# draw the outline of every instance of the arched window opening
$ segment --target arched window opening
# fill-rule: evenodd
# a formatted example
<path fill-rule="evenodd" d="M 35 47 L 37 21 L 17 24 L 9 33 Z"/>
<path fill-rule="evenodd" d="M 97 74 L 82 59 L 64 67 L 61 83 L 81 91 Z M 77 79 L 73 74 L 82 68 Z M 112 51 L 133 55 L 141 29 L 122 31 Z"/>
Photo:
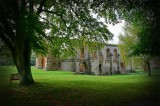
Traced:
<path fill-rule="evenodd" d="M 80 49 L 80 58 L 84 58 L 84 47 Z"/>
<path fill-rule="evenodd" d="M 95 49 L 92 53 L 92 57 L 94 58 L 97 58 L 97 51 Z"/>
<path fill-rule="evenodd" d="M 117 55 L 117 49 L 114 49 L 114 56 L 116 59 Z"/>
<path fill-rule="evenodd" d="M 110 49 L 108 47 L 106 50 L 106 58 L 109 58 L 110 56 Z"/>

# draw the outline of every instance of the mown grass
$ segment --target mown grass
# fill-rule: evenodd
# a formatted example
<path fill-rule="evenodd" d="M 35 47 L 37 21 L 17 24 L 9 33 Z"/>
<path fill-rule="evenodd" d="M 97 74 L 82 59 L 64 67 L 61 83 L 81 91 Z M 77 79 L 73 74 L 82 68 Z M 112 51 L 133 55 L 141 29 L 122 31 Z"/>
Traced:
<path fill-rule="evenodd" d="M 158 80 L 157 72 L 150 77 L 146 73 L 136 74 L 129 74 L 106 76 L 84 75 L 79 75 L 72 72 L 60 71 L 47 71 L 39 69 L 32 67 L 32 72 L 34 79 L 36 82 L 35 84 L 27 87 L 19 86 L 18 81 L 14 81 L 13 83 L 9 84 L 9 77 L 11 73 L 16 73 L 16 68 L 11 66 L 9 67 L 0 67 L 0 79 L 1 77 L 0 84 L 1 82 L 0 89 L 0 101 L 2 105 L 7 105 L 14 106 L 12 105 L 39 106 L 94 106 L 104 106 L 123 105 L 131 103 L 135 101 L 143 100 L 148 97 L 153 93 L 159 92 L 157 84 Z"/>

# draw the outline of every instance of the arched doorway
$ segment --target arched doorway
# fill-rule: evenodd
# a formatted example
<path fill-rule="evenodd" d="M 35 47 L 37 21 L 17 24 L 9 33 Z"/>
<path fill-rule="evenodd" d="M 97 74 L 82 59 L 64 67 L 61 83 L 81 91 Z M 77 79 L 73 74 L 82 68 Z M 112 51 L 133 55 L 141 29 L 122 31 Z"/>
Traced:
<path fill-rule="evenodd" d="M 80 63 L 79 68 L 79 72 L 84 72 L 84 74 L 87 70 L 87 63 L 88 62 L 84 61 Z"/>
<path fill-rule="evenodd" d="M 120 62 L 121 71 L 125 71 L 125 66 L 124 62 Z"/>
<path fill-rule="evenodd" d="M 114 49 L 114 58 L 117 58 L 117 49 Z"/>
<path fill-rule="evenodd" d="M 80 65 L 79 71 L 81 72 L 85 72 L 85 65 L 83 63 L 81 64 Z"/>
<path fill-rule="evenodd" d="M 109 58 L 110 56 L 110 49 L 108 47 L 106 50 L 106 58 Z"/>

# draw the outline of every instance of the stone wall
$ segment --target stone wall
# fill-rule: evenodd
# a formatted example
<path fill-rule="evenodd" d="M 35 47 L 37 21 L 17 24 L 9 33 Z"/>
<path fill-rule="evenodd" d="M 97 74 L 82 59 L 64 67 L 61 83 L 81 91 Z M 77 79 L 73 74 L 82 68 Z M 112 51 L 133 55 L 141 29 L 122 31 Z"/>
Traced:
<path fill-rule="evenodd" d="M 62 70 L 67 71 L 75 71 L 74 68 L 75 64 L 74 66 L 74 63 L 72 59 L 67 59 L 61 62 L 61 66 Z"/>

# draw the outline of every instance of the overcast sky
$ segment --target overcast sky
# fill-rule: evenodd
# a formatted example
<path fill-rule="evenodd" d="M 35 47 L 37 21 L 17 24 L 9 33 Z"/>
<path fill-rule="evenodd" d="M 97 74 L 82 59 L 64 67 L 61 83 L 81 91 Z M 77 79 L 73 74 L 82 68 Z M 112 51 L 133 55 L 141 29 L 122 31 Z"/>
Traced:
<path fill-rule="evenodd" d="M 119 23 L 113 26 L 114 25 L 109 24 L 108 27 L 108 28 L 110 31 L 111 32 L 115 35 L 114 36 L 112 40 L 107 43 L 114 44 L 118 44 L 119 40 L 118 42 L 118 36 L 121 32 L 123 35 L 123 32 L 122 27 L 123 27 L 125 22 L 123 20 L 122 23 Z"/>

